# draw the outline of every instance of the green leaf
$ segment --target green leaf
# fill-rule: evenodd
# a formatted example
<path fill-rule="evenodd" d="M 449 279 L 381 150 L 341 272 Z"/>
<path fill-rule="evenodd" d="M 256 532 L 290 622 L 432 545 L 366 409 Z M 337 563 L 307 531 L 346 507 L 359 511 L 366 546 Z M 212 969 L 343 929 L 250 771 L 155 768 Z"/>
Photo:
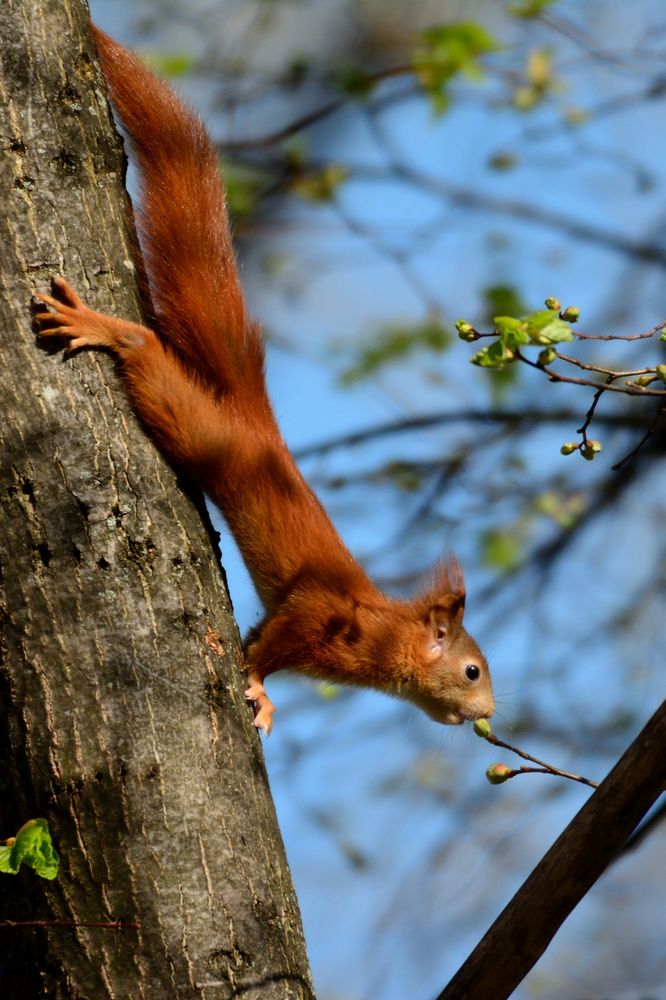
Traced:
<path fill-rule="evenodd" d="M 565 530 L 569 530 L 574 526 L 585 511 L 586 503 L 583 494 L 564 495 L 553 490 L 541 493 L 534 499 L 534 507 L 537 512 L 550 519 Z M 570 453 L 578 449 L 575 444 Z"/>
<path fill-rule="evenodd" d="M 507 12 L 512 16 L 519 18 L 534 18 L 540 15 L 545 9 L 553 4 L 555 0 L 517 0 L 517 2 L 510 2 L 507 7 Z"/>
<path fill-rule="evenodd" d="M 164 53 L 150 52 L 142 55 L 143 60 L 157 73 L 171 78 L 184 76 L 191 71 L 195 64 L 192 54 L 185 52 Z"/>
<path fill-rule="evenodd" d="M 343 164 L 331 163 L 319 170 L 297 177 L 291 182 L 290 189 L 299 196 L 305 200 L 321 202 L 329 202 L 334 199 L 337 189 L 348 177 L 348 170 Z"/>
<path fill-rule="evenodd" d="M 501 342 L 507 349 L 514 351 L 523 345 L 530 343 L 530 337 L 527 332 L 525 322 L 510 316 L 499 316 L 494 318 L 495 330 L 498 334 Z"/>
<path fill-rule="evenodd" d="M 500 368 L 509 363 L 515 359 L 515 355 L 513 351 L 505 346 L 500 339 L 490 345 L 481 349 L 470 358 L 470 362 L 481 367 L 488 368 Z"/>
<path fill-rule="evenodd" d="M 385 470 L 385 474 L 395 486 L 405 491 L 415 492 L 423 488 L 423 475 L 415 468 L 413 463 L 397 460 L 389 463 Z"/>
<path fill-rule="evenodd" d="M 303 85 L 307 79 L 311 68 L 311 64 L 309 58 L 304 55 L 296 55 L 286 68 L 282 78 L 282 82 L 284 86 L 290 89 L 297 89 Z"/>
<path fill-rule="evenodd" d="M 47 821 L 41 818 L 28 820 L 20 829 L 15 837 L 9 839 L 0 849 L 0 872 L 16 875 L 22 863 L 33 868 L 37 875 L 50 880 L 56 877 L 59 864 L 59 857 L 53 846 Z"/>
<path fill-rule="evenodd" d="M 484 27 L 474 22 L 460 22 L 451 24 L 433 26 L 419 33 L 417 44 L 411 55 L 411 61 L 420 84 L 432 103 L 436 113 L 441 114 L 447 109 L 449 101 L 447 89 L 452 80 L 460 73 L 476 79 L 483 77 L 478 58 L 499 48 L 497 41 Z"/>
<path fill-rule="evenodd" d="M 526 330 L 532 343 L 543 345 L 564 342 L 571 342 L 574 338 L 570 326 L 551 311 L 538 311 L 525 317 Z"/>
<path fill-rule="evenodd" d="M 251 167 L 225 159 L 222 165 L 222 170 L 227 196 L 228 207 L 230 212 L 236 219 L 247 218 L 255 211 L 260 195 L 269 185 L 269 178 L 267 173 L 257 168 Z"/>
<path fill-rule="evenodd" d="M 516 154 L 508 152 L 501 152 L 489 157 L 488 164 L 491 169 L 498 171 L 508 171 L 514 169 L 519 162 Z"/>
<path fill-rule="evenodd" d="M 521 298 L 519 293 L 513 286 L 501 284 L 486 287 L 483 291 L 484 311 L 487 322 L 497 315 L 516 317 L 527 313 L 527 307 Z"/>
<path fill-rule="evenodd" d="M 509 529 L 493 529 L 486 532 L 482 539 L 482 556 L 486 565 L 501 572 L 507 572 L 516 566 L 520 561 L 523 550 L 523 544 L 517 533 Z"/>
<path fill-rule="evenodd" d="M 359 349 L 356 362 L 341 374 L 341 384 L 352 384 L 375 373 L 381 367 L 397 360 L 402 360 L 418 350 L 426 349 L 432 352 L 440 353 L 447 349 L 453 339 L 450 330 L 442 325 L 438 319 L 433 317 L 411 327 L 400 325 L 384 328 L 376 338 Z"/>
<path fill-rule="evenodd" d="M 377 81 L 371 78 L 366 71 L 359 67 L 355 66 L 348 66 L 338 71 L 335 77 L 335 82 L 340 89 L 348 96 L 362 100 L 368 98 L 372 93 L 376 86 Z"/>
<path fill-rule="evenodd" d="M 341 693 L 339 685 L 325 681 L 321 681 L 316 686 L 316 690 L 319 697 L 325 701 L 330 701 L 339 698 Z"/>

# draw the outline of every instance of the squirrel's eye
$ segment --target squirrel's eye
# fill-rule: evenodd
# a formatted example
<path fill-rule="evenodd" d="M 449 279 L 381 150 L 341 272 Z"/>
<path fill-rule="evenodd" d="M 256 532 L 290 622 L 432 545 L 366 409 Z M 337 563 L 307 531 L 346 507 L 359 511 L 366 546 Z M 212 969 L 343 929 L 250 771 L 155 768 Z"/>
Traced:
<path fill-rule="evenodd" d="M 480 673 L 480 668 L 475 664 L 467 664 L 465 668 L 465 675 L 469 681 L 475 681 L 479 679 Z"/>

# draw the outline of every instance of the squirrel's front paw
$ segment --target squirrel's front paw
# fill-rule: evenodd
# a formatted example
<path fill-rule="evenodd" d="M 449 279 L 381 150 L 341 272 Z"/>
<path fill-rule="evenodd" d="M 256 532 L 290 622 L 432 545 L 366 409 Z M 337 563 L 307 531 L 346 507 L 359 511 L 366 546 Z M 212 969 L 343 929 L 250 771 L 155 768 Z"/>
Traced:
<path fill-rule="evenodd" d="M 40 337 L 68 339 L 66 350 L 67 354 L 79 348 L 94 346 L 113 347 L 114 339 L 109 329 L 109 318 L 87 307 L 64 278 L 57 276 L 53 278 L 53 285 L 58 297 L 43 293 L 37 293 L 32 297 L 38 304 L 32 316 L 38 325 Z"/>
<path fill-rule="evenodd" d="M 254 703 L 256 709 L 254 721 L 255 727 L 264 732 L 267 737 L 270 733 L 272 728 L 272 717 L 275 711 L 275 707 L 267 695 L 264 685 L 258 677 L 249 674 L 250 685 L 244 692 L 246 699 Z"/>

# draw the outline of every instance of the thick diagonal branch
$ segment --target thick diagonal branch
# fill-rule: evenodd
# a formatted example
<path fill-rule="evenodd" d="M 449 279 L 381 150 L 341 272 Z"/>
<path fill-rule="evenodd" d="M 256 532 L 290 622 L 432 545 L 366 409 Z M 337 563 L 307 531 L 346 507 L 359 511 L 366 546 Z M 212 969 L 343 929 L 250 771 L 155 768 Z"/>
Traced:
<path fill-rule="evenodd" d="M 537 866 L 450 982 L 436 1000 L 458 1000 L 462 997 L 491 997 L 501 1000 L 510 996 L 542 954 L 563 922 L 620 851 L 639 822 L 666 787 L 666 700 L 649 721 L 604 781 L 574 818 Z"/>

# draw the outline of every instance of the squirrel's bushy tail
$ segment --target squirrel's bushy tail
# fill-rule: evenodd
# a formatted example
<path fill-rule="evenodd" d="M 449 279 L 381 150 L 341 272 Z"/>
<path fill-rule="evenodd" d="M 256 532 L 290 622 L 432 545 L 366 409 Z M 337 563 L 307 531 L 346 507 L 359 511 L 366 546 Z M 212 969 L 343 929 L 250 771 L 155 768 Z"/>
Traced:
<path fill-rule="evenodd" d="M 248 320 L 237 271 L 216 152 L 199 117 L 179 99 L 170 86 L 144 66 L 138 58 L 95 26 L 91 26 L 114 108 L 127 134 L 139 176 L 140 197 L 136 221 L 158 332 L 190 370 L 199 374 L 215 391 L 248 392 L 257 401 L 265 395 L 263 375 L 263 345 L 256 327 Z"/>

